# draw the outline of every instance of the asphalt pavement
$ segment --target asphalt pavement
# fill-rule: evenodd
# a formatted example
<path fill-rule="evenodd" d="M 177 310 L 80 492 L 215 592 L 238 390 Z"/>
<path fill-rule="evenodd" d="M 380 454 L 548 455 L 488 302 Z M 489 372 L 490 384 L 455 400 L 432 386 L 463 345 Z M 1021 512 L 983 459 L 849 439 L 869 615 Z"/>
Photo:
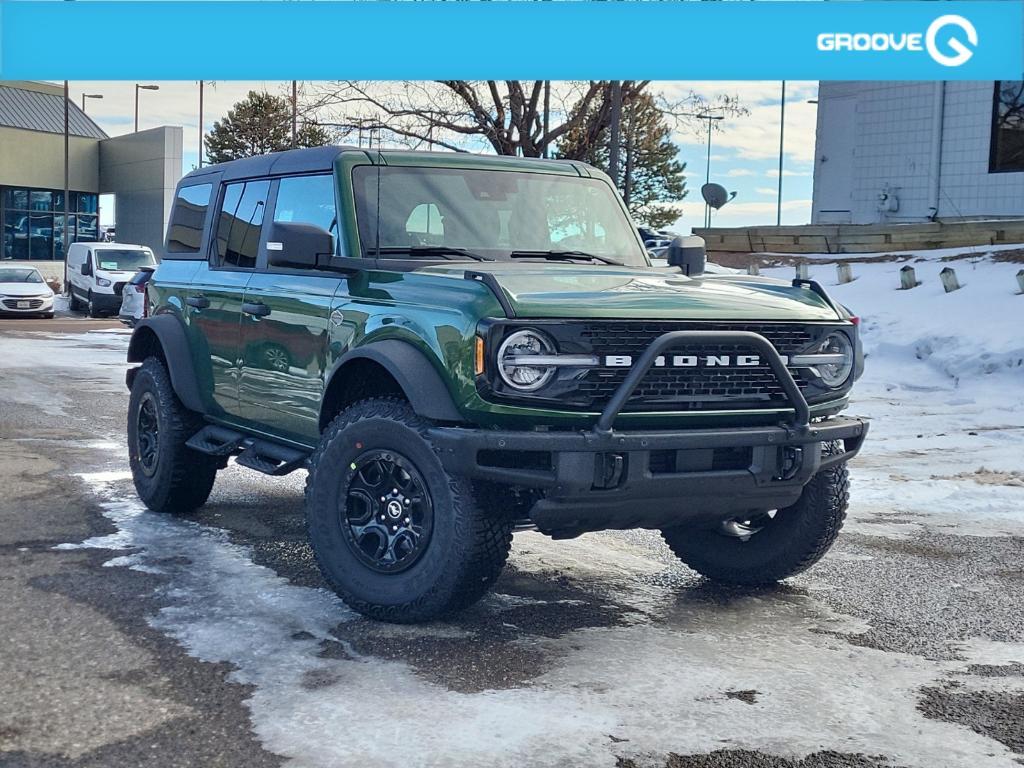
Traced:
<path fill-rule="evenodd" d="M 377 624 L 352 614 L 324 587 L 303 534 L 302 473 L 275 480 L 232 466 L 220 474 L 208 505 L 187 519 L 156 515 L 137 504 L 128 474 L 124 441 L 126 332 L 117 322 L 65 316 L 52 320 L 0 320 L 0 766 L 480 766 L 832 766 L 1011 766 L 1024 764 L 1024 538 L 964 535 L 917 526 L 913 535 L 870 535 L 853 525 L 818 567 L 772 590 L 732 591 L 713 587 L 679 564 L 651 531 L 595 534 L 554 543 L 536 533 L 516 534 L 512 560 L 490 596 L 453 621 L 408 628 Z"/>

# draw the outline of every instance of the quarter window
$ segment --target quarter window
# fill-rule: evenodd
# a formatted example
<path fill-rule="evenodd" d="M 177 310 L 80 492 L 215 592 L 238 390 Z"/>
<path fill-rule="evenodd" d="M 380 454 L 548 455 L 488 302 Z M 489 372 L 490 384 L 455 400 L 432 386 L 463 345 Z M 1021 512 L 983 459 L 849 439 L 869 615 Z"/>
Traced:
<path fill-rule="evenodd" d="M 217 250 L 215 256 L 215 265 L 251 269 L 255 267 L 261 238 L 264 214 L 270 183 L 267 179 L 226 185 L 217 227 Z"/>
<path fill-rule="evenodd" d="M 177 193 L 168 231 L 168 252 L 199 252 L 212 188 L 212 184 L 199 184 L 180 188 Z"/>
<path fill-rule="evenodd" d="M 996 81 L 995 90 L 990 159 L 990 172 L 1024 171 L 1024 81 Z"/>

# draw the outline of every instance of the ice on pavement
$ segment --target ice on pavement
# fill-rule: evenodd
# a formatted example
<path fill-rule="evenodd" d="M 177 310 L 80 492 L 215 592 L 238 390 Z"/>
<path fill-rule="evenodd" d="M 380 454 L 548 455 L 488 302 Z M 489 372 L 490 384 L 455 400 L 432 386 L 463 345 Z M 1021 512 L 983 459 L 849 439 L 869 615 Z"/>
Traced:
<path fill-rule="evenodd" d="M 332 593 L 296 585 L 252 561 L 248 548 L 231 543 L 224 531 L 146 511 L 136 500 L 105 501 L 104 512 L 119 530 L 77 546 L 125 551 L 108 563 L 166 575 L 162 608 L 150 622 L 200 660 L 231 664 L 231 680 L 254 687 L 248 702 L 255 732 L 266 748 L 302 766 L 372 765 L 505 766 L 615 765 L 617 756 L 630 756 L 645 764 L 661 764 L 667 752 L 704 752 L 727 746 L 796 756 L 825 749 L 888 754 L 904 766 L 981 768 L 1011 765 L 1011 753 L 1003 746 L 960 726 L 926 718 L 917 708 L 919 688 L 966 675 L 968 665 L 1024 658 L 1024 646 L 980 643 L 966 647 L 963 661 L 937 661 L 851 645 L 830 633 L 856 633 L 866 628 L 802 595 L 749 597 L 713 607 L 679 600 L 669 587 L 644 602 L 658 621 L 636 621 L 625 627 L 581 629 L 558 639 L 530 638 L 553 660 L 546 672 L 519 687 L 468 694 L 455 692 L 420 678 L 408 664 L 361 655 L 345 643 L 346 654 L 320 655 L 322 641 L 335 639 L 332 630 L 354 617 Z M 535 539 L 516 565 L 531 567 L 525 559 L 556 556 L 557 543 Z M 100 473 L 84 478 L 105 496 L 117 476 Z M 757 709 L 724 695 L 731 690 L 757 690 Z M 447 626 L 409 628 L 422 636 L 446 635 Z M 599 547 L 590 549 L 592 568 L 599 570 L 606 553 Z M 490 609 L 507 609 L 499 596 Z M 609 571 L 620 561 L 609 552 Z M 742 728 L 722 727 L 741 720 Z"/>

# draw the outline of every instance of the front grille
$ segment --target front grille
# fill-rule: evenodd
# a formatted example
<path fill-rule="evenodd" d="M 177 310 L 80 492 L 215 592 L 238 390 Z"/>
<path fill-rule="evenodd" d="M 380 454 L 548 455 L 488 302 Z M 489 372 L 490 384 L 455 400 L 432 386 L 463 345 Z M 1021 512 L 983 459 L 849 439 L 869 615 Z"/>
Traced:
<path fill-rule="evenodd" d="M 493 364 L 476 383 L 484 399 L 563 410 L 594 412 L 602 410 L 630 372 L 631 366 L 610 364 L 607 357 L 629 357 L 634 365 L 657 337 L 673 331 L 748 331 L 764 336 L 783 357 L 812 352 L 827 334 L 842 329 L 848 332 L 848 324 L 722 321 L 572 320 L 548 319 L 493 323 L 486 331 L 488 348 L 496 350 L 508 333 L 525 326 L 536 328 L 551 337 L 560 355 L 597 355 L 602 367 L 561 367 L 551 382 L 535 393 L 526 395 L 505 385 Z M 706 344 L 682 342 L 664 352 L 665 365 L 651 367 L 625 406 L 622 412 L 745 410 L 787 408 L 792 406 L 760 351 L 738 344 Z M 845 392 L 826 387 L 810 370 L 789 369 L 809 405 L 832 401 Z M 704 357 L 728 354 L 730 366 L 708 365 Z M 757 355 L 762 358 L 759 365 L 736 365 L 738 355 Z M 674 365 L 673 356 L 698 357 L 699 365 Z"/>
<path fill-rule="evenodd" d="M 737 408 L 780 407 L 787 405 L 787 398 L 768 364 L 762 360 L 761 365 L 749 367 L 653 367 L 643 379 L 626 405 L 624 411 L 685 410 L 710 410 L 723 407 Z M 730 330 L 755 332 L 767 338 L 783 356 L 799 353 L 811 346 L 817 335 L 806 326 L 783 323 L 716 324 L 656 322 L 622 322 L 618 323 L 585 323 L 581 331 L 581 341 L 598 355 L 629 355 L 634 363 L 657 337 L 667 332 L 681 330 Z M 593 368 L 578 381 L 579 394 L 601 408 L 624 381 L 631 368 Z M 665 351 L 666 357 L 677 354 L 704 356 L 757 354 L 757 350 L 738 344 L 696 344 L 688 342 Z M 804 390 L 807 383 L 800 371 L 793 371 L 798 385 Z"/>
<path fill-rule="evenodd" d="M 5 308 L 14 310 L 39 309 L 43 304 L 43 299 L 36 298 L 34 299 L 4 299 L 3 302 Z M 23 306 L 19 306 L 19 304 L 28 301 L 28 307 Z"/>

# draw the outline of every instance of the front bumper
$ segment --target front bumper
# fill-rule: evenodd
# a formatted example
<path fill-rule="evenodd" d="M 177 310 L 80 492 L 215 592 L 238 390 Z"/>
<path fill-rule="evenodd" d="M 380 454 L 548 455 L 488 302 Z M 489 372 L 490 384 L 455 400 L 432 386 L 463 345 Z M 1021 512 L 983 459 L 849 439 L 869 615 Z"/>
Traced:
<path fill-rule="evenodd" d="M 859 451 L 868 427 L 862 420 L 839 417 L 812 422 L 809 405 L 775 347 L 760 333 L 734 331 L 670 331 L 654 339 L 608 402 L 592 430 L 583 432 L 506 432 L 438 427 L 430 432 L 446 470 L 476 479 L 538 490 L 528 515 L 540 530 L 560 538 L 608 528 L 665 528 L 682 523 L 709 524 L 749 511 L 779 509 L 794 504 L 813 475 L 824 468 L 850 460 Z M 614 424 L 631 396 L 665 349 L 690 342 L 717 344 L 742 343 L 763 355 L 793 409 L 789 422 L 772 425 L 644 432 L 615 430 Z M 839 443 L 843 449 L 823 454 L 823 443 Z"/>
<path fill-rule="evenodd" d="M 91 294 L 95 310 L 101 312 L 119 312 L 124 298 L 120 295 L 115 293 L 100 293 L 95 291 Z"/>
<path fill-rule="evenodd" d="M 432 428 L 430 436 L 447 471 L 475 479 L 544 491 L 530 510 L 531 520 L 543 531 L 558 536 L 572 536 L 587 531 L 615 528 L 662 528 L 686 522 L 715 522 L 745 511 L 783 508 L 795 502 L 812 476 L 823 468 L 848 461 L 859 452 L 869 424 L 856 418 L 838 417 L 797 430 L 785 426 L 642 432 L 506 432 L 447 427 Z M 842 451 L 822 456 L 823 442 L 838 442 Z"/>
<path fill-rule="evenodd" d="M 47 298 L 31 297 L 12 297 L 0 299 L 0 314 L 5 315 L 29 315 L 48 314 L 54 311 L 54 297 L 45 297 Z M 19 303 L 27 303 L 28 307 L 18 307 Z"/>

